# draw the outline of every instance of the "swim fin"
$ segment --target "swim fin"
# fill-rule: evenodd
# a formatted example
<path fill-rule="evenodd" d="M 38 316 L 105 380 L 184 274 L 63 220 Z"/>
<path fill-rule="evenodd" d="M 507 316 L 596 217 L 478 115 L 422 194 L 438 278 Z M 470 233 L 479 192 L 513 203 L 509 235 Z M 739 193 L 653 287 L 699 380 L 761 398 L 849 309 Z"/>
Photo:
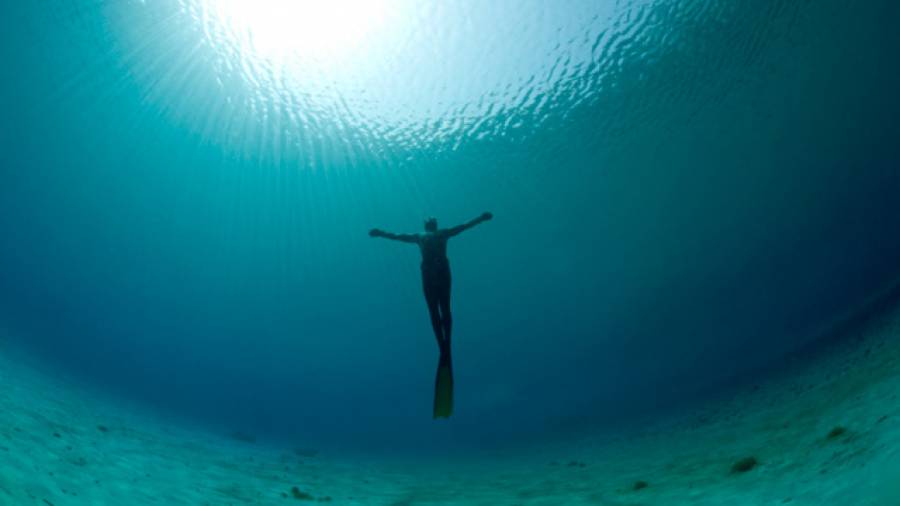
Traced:
<path fill-rule="evenodd" d="M 442 347 L 435 382 L 435 388 L 433 412 L 433 418 L 447 418 L 451 416 L 453 409 L 453 380 L 451 355 L 449 346 Z"/>

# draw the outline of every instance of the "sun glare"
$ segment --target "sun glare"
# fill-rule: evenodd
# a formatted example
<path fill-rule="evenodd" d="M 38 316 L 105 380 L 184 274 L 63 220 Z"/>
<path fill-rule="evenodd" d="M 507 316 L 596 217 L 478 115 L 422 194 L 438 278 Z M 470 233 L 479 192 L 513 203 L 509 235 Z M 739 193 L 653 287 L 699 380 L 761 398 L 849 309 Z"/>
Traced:
<path fill-rule="evenodd" d="M 385 13 L 390 7 L 388 0 L 207 0 L 207 13 L 213 17 L 219 26 L 229 33 L 242 51 L 255 57 L 276 60 L 306 59 L 315 60 L 343 59 L 365 48 L 366 41 L 384 27 Z"/>

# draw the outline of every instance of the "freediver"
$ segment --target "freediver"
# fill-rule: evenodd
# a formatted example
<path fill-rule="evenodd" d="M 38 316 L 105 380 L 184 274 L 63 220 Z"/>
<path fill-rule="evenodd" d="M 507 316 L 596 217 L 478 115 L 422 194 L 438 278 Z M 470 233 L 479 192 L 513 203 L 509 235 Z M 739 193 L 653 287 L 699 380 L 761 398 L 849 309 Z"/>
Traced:
<path fill-rule="evenodd" d="M 395 234 L 374 228 L 368 233 L 372 237 L 379 237 L 418 245 L 422 256 L 421 269 L 424 294 L 430 315 L 432 327 L 440 350 L 440 357 L 436 376 L 433 418 L 447 418 L 452 414 L 453 404 L 453 384 L 451 354 L 451 335 L 452 319 L 450 306 L 451 275 L 446 250 L 448 239 L 493 217 L 489 211 L 466 223 L 447 229 L 439 229 L 436 218 L 428 218 L 424 224 L 425 234 Z"/>

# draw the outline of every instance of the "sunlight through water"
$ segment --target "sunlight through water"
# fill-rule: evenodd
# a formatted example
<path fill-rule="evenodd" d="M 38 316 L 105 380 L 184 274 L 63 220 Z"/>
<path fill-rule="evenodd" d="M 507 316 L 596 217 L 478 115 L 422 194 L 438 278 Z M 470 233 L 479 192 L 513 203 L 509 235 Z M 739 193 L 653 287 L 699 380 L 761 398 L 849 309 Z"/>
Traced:
<path fill-rule="evenodd" d="M 376 37 L 383 26 L 386 11 L 399 7 L 396 3 L 385 0 L 358 1 L 354 0 L 333 0 L 328 2 L 295 0 L 257 0 L 250 2 L 243 0 L 208 0 L 204 7 L 210 22 L 221 24 L 245 57 L 266 60 L 275 65 L 284 65 L 303 60 L 336 63 L 346 58 L 363 53 L 369 37 Z"/>
<path fill-rule="evenodd" d="M 213 71 L 230 101 L 246 103 L 257 117 L 280 118 L 287 123 L 281 130 L 299 144 L 325 131 L 341 131 L 358 146 L 414 148 L 428 146 L 454 150 L 468 141 L 522 135 L 539 128 L 541 119 L 591 98 L 585 78 L 603 73 L 597 58 L 608 56 L 608 46 L 617 40 L 619 10 L 613 2 L 568 1 L 563 9 L 532 2 L 526 6 L 508 2 L 423 4 L 402 0 L 316 2 L 213 0 L 181 0 L 181 10 L 202 35 L 205 45 L 212 53 Z M 627 7 L 631 14 L 648 2 L 634 2 Z"/>

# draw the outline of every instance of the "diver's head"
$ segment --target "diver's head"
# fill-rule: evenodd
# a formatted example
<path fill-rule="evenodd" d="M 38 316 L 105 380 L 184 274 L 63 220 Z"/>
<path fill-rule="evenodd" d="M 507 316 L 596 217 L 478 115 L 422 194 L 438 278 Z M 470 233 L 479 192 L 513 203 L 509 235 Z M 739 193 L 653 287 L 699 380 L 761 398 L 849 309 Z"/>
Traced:
<path fill-rule="evenodd" d="M 425 220 L 424 225 L 425 230 L 429 232 L 433 232 L 437 230 L 437 222 L 436 218 L 432 217 L 430 217 Z"/>

